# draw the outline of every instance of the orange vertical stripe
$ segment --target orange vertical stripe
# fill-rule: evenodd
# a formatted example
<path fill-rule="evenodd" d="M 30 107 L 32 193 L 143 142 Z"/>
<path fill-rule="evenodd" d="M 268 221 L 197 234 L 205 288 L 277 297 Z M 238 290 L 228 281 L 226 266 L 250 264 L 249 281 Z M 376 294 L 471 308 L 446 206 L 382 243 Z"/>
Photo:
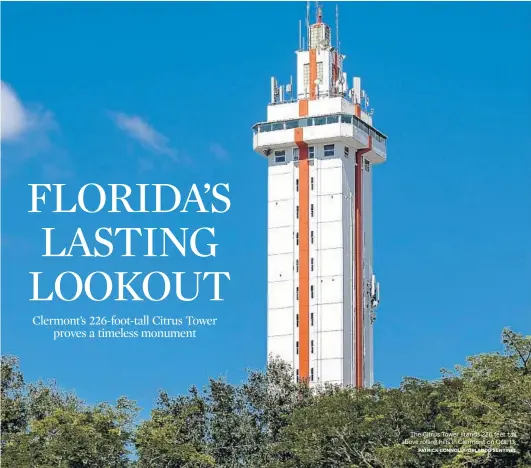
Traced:
<path fill-rule="evenodd" d="M 299 149 L 299 375 L 301 380 L 309 382 L 310 376 L 310 310 L 309 245 L 309 238 L 310 234 L 309 229 L 309 171 L 308 146 L 303 139 L 303 129 L 298 127 L 295 131 L 295 142 Z"/>
<path fill-rule="evenodd" d="M 310 99 L 312 100 L 316 99 L 316 92 L 317 86 L 315 82 L 317 79 L 317 53 L 316 49 L 310 49 L 309 53 L 310 57 L 309 69 L 310 91 Z"/>
<path fill-rule="evenodd" d="M 299 100 L 299 116 L 302 117 L 307 116 L 308 114 L 308 100 L 306 99 L 302 99 L 304 100 Z"/>

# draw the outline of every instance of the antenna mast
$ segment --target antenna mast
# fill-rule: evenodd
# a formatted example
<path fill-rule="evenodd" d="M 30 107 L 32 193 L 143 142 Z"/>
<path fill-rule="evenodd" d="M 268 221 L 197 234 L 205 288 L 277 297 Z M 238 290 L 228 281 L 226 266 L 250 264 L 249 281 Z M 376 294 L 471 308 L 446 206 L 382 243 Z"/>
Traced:
<path fill-rule="evenodd" d="M 339 29 L 339 13 L 338 4 L 336 4 L 336 47 L 338 55 L 339 55 L 340 51 Z"/>
<path fill-rule="evenodd" d="M 302 22 L 303 21 L 299 20 L 299 50 L 302 50 Z"/>
<path fill-rule="evenodd" d="M 309 0 L 307 1 L 306 18 L 306 29 L 307 35 L 306 33 L 307 39 L 307 45 L 309 50 L 310 44 L 310 2 Z"/>
<path fill-rule="evenodd" d="M 322 11 L 320 5 L 319 0 L 316 0 L 316 21 L 319 24 L 323 23 L 322 22 Z"/>

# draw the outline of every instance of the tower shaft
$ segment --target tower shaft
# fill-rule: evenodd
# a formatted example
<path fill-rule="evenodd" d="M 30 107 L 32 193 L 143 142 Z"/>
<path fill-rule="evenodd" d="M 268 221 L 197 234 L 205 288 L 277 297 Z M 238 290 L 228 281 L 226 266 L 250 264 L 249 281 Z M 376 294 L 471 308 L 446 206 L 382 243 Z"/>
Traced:
<path fill-rule="evenodd" d="M 343 70 L 343 57 L 330 43 L 330 28 L 319 20 L 309 28 L 309 49 L 297 51 L 296 92 L 291 85 L 278 87 L 276 79 L 272 78 L 271 101 L 267 109 L 267 121 L 254 125 L 254 150 L 266 156 L 268 165 L 268 352 L 271 357 L 280 357 L 293 366 L 294 378 L 314 384 L 326 382 L 361 387 L 373 385 L 373 332 L 374 310 L 378 303 L 379 293 L 373 270 L 372 219 L 372 166 L 386 161 L 386 137 L 374 128 L 366 94 L 361 88 L 361 80 L 354 77 L 352 90 L 348 90 L 346 74 Z"/>

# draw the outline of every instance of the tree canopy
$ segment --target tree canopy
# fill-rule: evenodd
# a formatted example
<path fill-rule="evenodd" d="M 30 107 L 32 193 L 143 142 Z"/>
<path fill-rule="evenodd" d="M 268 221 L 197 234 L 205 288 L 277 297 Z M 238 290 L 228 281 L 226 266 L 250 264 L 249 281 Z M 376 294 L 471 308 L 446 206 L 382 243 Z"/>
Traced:
<path fill-rule="evenodd" d="M 407 377 L 398 388 L 385 388 L 380 385 L 361 390 L 328 386 L 310 390 L 304 383 L 293 383 L 291 369 L 283 362 L 271 359 L 265 371 L 251 371 L 243 384 L 234 385 L 221 378 L 213 379 L 202 389 L 191 387 L 187 394 L 172 396 L 162 390 L 148 419 L 139 422 L 137 406 L 125 397 L 113 404 L 87 405 L 72 393 L 63 392 L 53 383 L 26 383 L 14 356 L 2 356 L 1 391 L 2 466 L 9 468 L 232 468 L 236 467 L 271 468 L 283 467 L 308 468 L 531 468 L 531 338 L 507 329 L 502 333 L 503 351 L 470 357 L 465 364 L 442 372 L 441 379 L 430 381 Z"/>

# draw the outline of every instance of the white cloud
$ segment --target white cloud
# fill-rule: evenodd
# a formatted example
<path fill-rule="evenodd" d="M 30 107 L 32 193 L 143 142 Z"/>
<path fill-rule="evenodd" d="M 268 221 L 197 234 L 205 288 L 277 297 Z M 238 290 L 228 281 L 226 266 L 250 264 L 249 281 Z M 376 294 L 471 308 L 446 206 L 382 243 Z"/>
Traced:
<path fill-rule="evenodd" d="M 30 109 L 23 104 L 11 86 L 2 81 L 1 86 L 1 141 L 17 141 L 22 136 L 30 132 L 37 130 L 47 130 L 55 125 L 51 112 L 35 109 Z"/>
<path fill-rule="evenodd" d="M 223 161 L 227 161 L 229 158 L 229 154 L 228 152 L 221 144 L 217 143 L 212 143 L 210 146 L 210 150 L 214 156 L 218 159 Z"/>
<path fill-rule="evenodd" d="M 111 117 L 118 128 L 124 131 L 127 135 L 141 143 L 145 147 L 153 152 L 170 156 L 172 159 L 176 159 L 176 151 L 169 146 L 168 139 L 167 137 L 157 131 L 144 120 L 141 117 L 118 112 L 111 112 Z"/>

